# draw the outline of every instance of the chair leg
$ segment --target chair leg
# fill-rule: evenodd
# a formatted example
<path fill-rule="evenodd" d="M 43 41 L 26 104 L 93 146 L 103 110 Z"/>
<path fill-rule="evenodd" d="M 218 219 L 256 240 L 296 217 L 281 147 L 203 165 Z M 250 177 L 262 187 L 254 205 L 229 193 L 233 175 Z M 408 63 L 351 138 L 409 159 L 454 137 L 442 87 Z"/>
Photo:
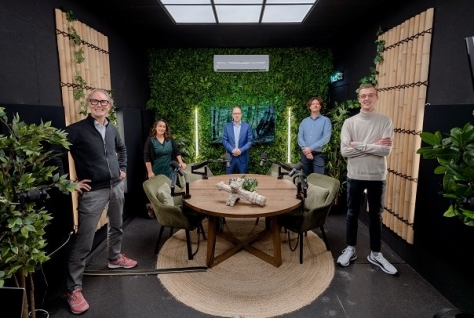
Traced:
<path fill-rule="evenodd" d="M 320 228 L 322 233 L 323 239 L 325 243 L 326 247 L 326 248 L 329 252 L 329 247 L 327 238 L 325 233 L 324 228 L 322 225 Z"/>
<path fill-rule="evenodd" d="M 164 226 L 161 226 L 157 242 L 155 248 L 155 252 L 153 253 L 158 254 L 160 242 L 162 237 L 162 235 L 164 231 Z"/>
<path fill-rule="evenodd" d="M 299 234 L 300 244 L 300 264 L 304 263 L 303 262 L 303 233 L 301 233 Z"/>
<path fill-rule="evenodd" d="M 193 260 L 192 248 L 191 246 L 190 235 L 190 231 L 186 229 L 185 231 L 186 237 L 187 248 L 188 254 L 188 260 Z"/>
<path fill-rule="evenodd" d="M 255 226 L 256 225 L 258 225 L 259 219 L 260 218 L 256 218 Z"/>
<path fill-rule="evenodd" d="M 202 223 L 200 223 L 199 226 L 199 228 L 202 234 L 204 240 L 207 240 L 204 228 L 203 227 Z"/>
<path fill-rule="evenodd" d="M 265 218 L 265 229 L 268 231 L 270 231 L 271 227 L 270 229 L 270 218 Z"/>

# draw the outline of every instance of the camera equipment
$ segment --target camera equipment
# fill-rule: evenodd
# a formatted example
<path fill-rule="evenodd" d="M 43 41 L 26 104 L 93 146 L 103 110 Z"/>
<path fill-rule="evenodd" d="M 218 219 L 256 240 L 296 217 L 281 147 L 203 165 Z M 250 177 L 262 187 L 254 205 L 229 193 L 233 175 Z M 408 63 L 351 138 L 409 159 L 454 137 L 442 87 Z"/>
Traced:
<path fill-rule="evenodd" d="M 16 194 L 16 201 L 18 201 L 20 206 L 23 207 L 28 203 L 41 201 L 46 199 L 48 195 L 46 189 L 32 189 L 32 190 L 20 192 Z"/>
<path fill-rule="evenodd" d="M 461 201 L 463 208 L 472 210 L 473 208 L 474 210 L 474 197 L 462 197 L 462 201 Z"/>

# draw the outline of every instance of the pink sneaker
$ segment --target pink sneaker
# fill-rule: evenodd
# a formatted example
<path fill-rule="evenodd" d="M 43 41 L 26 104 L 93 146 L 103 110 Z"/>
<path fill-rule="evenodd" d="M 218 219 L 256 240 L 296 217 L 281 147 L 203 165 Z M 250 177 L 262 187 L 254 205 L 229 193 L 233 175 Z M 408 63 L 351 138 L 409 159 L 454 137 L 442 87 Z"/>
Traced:
<path fill-rule="evenodd" d="M 126 257 L 124 254 L 119 254 L 118 258 L 115 260 L 109 260 L 108 267 L 108 268 L 112 269 L 119 268 L 132 268 L 136 266 L 137 265 L 137 261 L 131 259 Z"/>
<path fill-rule="evenodd" d="M 70 307 L 71 312 L 74 314 L 81 314 L 88 310 L 89 309 L 89 305 L 82 295 L 82 287 L 78 287 L 73 291 L 68 293 L 67 298 L 68 303 Z"/>

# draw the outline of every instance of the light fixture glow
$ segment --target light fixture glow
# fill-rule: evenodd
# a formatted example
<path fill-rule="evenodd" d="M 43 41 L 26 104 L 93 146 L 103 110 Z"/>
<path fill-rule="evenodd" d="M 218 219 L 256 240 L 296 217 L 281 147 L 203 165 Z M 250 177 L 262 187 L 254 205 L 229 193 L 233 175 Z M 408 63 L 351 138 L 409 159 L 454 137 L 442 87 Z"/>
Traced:
<path fill-rule="evenodd" d="M 195 112 L 195 116 L 194 114 L 195 120 L 194 119 L 195 124 L 195 159 L 197 159 L 199 155 L 199 138 L 198 131 L 199 126 L 198 121 L 198 110 L 196 107 Z"/>
<path fill-rule="evenodd" d="M 291 107 L 289 107 L 288 110 L 288 115 L 287 132 L 287 163 L 291 163 Z"/>
<path fill-rule="evenodd" d="M 253 23 L 302 23 L 306 17 L 315 5 L 318 0 L 213 0 L 160 0 L 161 4 L 167 11 L 176 24 L 213 24 L 240 23 L 244 24 Z"/>
<path fill-rule="evenodd" d="M 265 11 L 265 13 L 262 19 L 262 23 L 298 23 L 302 22 L 311 9 L 312 5 L 278 5 L 273 6 L 267 5 Z"/>
<path fill-rule="evenodd" d="M 333 83 L 343 79 L 343 73 L 340 71 L 335 71 L 330 77 L 330 82 Z"/>
<path fill-rule="evenodd" d="M 218 15 L 219 23 L 258 23 L 260 18 L 261 8 L 257 6 L 248 6 L 226 5 L 216 5 L 217 15 Z"/>

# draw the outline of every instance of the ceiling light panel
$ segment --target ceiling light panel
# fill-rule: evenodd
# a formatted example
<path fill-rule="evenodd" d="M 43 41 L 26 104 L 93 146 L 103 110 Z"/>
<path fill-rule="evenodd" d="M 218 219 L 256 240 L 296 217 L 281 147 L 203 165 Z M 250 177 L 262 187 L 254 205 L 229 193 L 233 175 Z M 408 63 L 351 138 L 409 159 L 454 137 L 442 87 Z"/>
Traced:
<path fill-rule="evenodd" d="M 267 5 L 265 8 L 264 14 L 262 19 L 262 23 L 295 23 L 302 22 L 312 7 L 312 5 L 297 5 L 299 6 L 291 5 Z"/>
<path fill-rule="evenodd" d="M 214 3 L 217 4 L 261 4 L 259 5 L 263 4 L 263 0 L 214 0 Z"/>
<path fill-rule="evenodd" d="M 258 23 L 260 18 L 261 12 L 261 6 L 246 6 L 242 5 L 238 6 L 234 5 L 216 5 L 217 15 L 220 23 Z"/>
<path fill-rule="evenodd" d="M 159 0 L 176 24 L 199 24 L 228 23 L 301 23 L 312 9 L 317 0 L 212 0 Z"/>
<path fill-rule="evenodd" d="M 167 10 L 177 24 L 182 23 L 217 23 L 211 6 L 201 6 L 195 5 L 181 6 L 165 5 L 166 10 Z"/>

